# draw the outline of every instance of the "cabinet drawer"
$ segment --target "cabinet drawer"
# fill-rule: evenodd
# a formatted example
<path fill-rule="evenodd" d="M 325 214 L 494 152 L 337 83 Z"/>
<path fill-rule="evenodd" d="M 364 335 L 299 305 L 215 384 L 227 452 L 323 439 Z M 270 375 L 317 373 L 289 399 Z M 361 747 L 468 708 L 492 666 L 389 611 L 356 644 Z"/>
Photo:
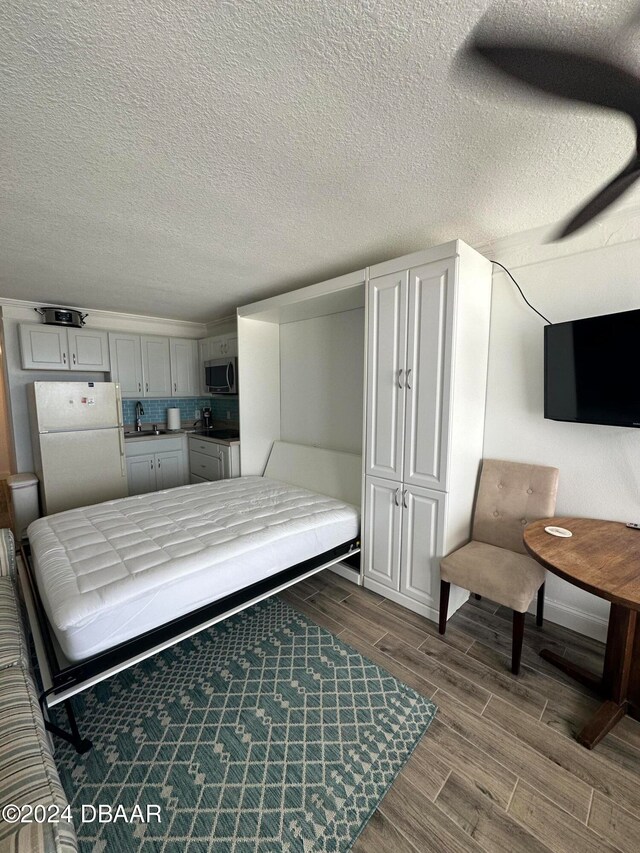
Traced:
<path fill-rule="evenodd" d="M 189 451 L 210 456 L 219 457 L 221 450 L 221 446 L 213 442 L 190 437 L 189 438 Z"/>
<path fill-rule="evenodd" d="M 189 459 L 190 463 L 190 472 L 207 480 L 217 480 L 222 478 L 222 462 L 220 456 L 216 456 L 206 455 L 190 449 Z"/>

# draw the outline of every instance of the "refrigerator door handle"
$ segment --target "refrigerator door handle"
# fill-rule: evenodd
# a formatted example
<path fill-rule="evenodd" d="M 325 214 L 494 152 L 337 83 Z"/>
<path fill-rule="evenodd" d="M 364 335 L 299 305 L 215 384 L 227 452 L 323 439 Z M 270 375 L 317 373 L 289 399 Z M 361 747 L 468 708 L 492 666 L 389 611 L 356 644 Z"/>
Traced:
<path fill-rule="evenodd" d="M 127 476 L 126 465 L 124 437 L 123 429 L 119 429 L 119 437 L 120 451 L 121 467 L 122 477 Z"/>

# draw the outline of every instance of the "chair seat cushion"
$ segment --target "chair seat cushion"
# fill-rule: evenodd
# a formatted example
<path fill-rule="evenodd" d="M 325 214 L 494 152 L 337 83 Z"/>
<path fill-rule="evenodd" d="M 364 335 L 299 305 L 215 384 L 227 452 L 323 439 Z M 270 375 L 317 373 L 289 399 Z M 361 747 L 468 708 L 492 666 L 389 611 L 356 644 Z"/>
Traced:
<path fill-rule="evenodd" d="M 519 612 L 526 612 L 538 589 L 545 582 L 545 571 L 540 564 L 528 556 L 482 542 L 472 541 L 441 560 L 441 579 L 459 586 Z"/>

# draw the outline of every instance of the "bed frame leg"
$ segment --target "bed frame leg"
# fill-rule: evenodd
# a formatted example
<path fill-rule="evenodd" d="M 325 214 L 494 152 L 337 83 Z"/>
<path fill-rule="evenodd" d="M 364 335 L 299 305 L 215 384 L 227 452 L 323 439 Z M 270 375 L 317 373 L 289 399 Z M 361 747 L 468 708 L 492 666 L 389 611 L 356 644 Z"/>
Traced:
<path fill-rule="evenodd" d="M 45 726 L 46 730 L 61 738 L 72 745 L 78 754 L 82 754 L 88 752 L 92 747 L 92 742 L 81 737 L 71 702 L 70 700 L 65 700 L 64 704 L 68 719 L 71 732 L 65 731 L 45 718 Z"/>

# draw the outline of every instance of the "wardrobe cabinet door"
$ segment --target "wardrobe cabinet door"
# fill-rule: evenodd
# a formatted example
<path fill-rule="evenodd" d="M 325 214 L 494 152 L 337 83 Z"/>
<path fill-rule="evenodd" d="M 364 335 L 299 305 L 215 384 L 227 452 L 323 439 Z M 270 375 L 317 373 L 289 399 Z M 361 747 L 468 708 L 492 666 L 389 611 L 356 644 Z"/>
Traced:
<path fill-rule="evenodd" d="M 373 279 L 368 283 L 367 410 L 366 474 L 398 480 L 402 479 L 403 435 L 404 430 L 406 333 L 407 292 L 408 270 Z"/>
<path fill-rule="evenodd" d="M 413 485 L 439 489 L 447 489 L 447 469 L 449 405 L 451 378 L 451 343 L 453 335 L 453 316 L 455 259 L 446 259 L 409 270 L 407 370 L 406 379 L 406 408 L 403 480 Z"/>
<path fill-rule="evenodd" d="M 444 493 L 413 487 L 403 487 L 402 551 L 400 591 L 415 601 L 428 606 L 437 608 L 440 573 L 439 562 L 444 533 L 444 514 L 446 497 Z"/>
<path fill-rule="evenodd" d="M 365 512 L 364 535 L 365 539 L 364 568 L 365 576 L 393 590 L 399 590 L 400 574 L 401 540 L 402 525 L 401 484 L 382 479 L 366 478 Z"/>

